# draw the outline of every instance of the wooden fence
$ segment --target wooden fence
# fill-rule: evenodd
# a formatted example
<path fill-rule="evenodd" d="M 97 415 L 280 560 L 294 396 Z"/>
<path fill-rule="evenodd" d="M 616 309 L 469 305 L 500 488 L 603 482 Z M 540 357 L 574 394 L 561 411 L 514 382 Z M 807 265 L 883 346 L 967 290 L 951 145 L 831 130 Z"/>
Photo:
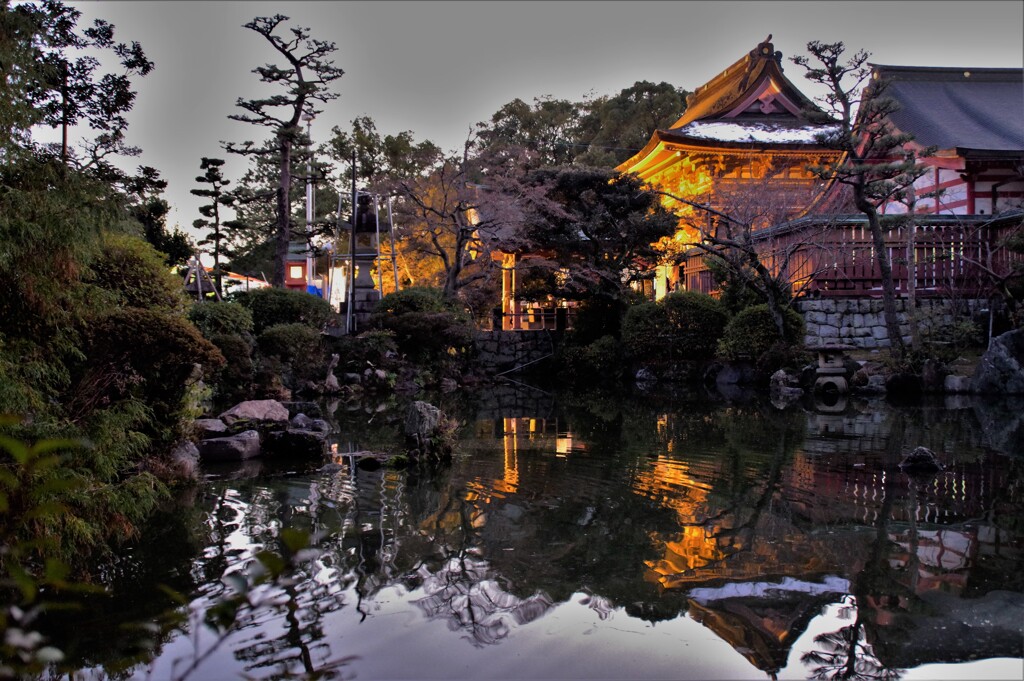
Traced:
<path fill-rule="evenodd" d="M 917 297 L 986 297 L 992 293 L 995 281 L 1017 268 L 1024 267 L 1024 256 L 1005 247 L 1007 238 L 1024 230 L 1021 220 L 981 221 L 977 219 L 958 219 L 946 217 L 940 220 L 933 217 L 921 219 L 916 226 L 895 228 L 888 232 L 885 241 L 898 294 L 906 296 L 913 272 Z M 882 281 L 869 228 L 862 220 L 827 224 L 804 219 L 783 229 L 767 230 L 755 235 L 762 262 L 777 274 L 782 273 L 793 284 L 795 293 L 835 297 L 881 297 Z M 680 265 L 680 280 L 685 289 L 711 293 L 715 292 L 716 284 L 704 260 L 706 253 L 694 248 Z M 909 229 L 913 232 L 914 266 L 908 257 Z"/>

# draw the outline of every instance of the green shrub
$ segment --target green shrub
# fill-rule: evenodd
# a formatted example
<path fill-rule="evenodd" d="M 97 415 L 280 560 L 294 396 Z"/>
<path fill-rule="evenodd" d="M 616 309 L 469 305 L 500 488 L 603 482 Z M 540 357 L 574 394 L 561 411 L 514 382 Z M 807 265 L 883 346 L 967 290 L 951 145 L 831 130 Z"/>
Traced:
<path fill-rule="evenodd" d="M 473 344 L 474 329 L 468 315 L 455 303 L 445 299 L 439 290 L 420 287 L 414 287 L 383 297 L 370 320 L 371 326 L 393 333 L 398 349 L 414 361 L 422 363 L 436 362 L 446 364 L 465 356 Z"/>
<path fill-rule="evenodd" d="M 134 399 L 142 400 L 152 415 L 153 434 L 160 439 L 173 436 L 178 426 L 176 418 L 189 385 L 193 382 L 195 366 L 199 365 L 209 374 L 224 365 L 224 357 L 215 346 L 200 335 L 197 329 L 182 316 L 167 311 L 126 307 L 103 314 L 92 320 L 85 334 L 85 354 L 88 359 L 80 369 L 68 408 L 70 416 L 76 419 L 118 402 Z"/>
<path fill-rule="evenodd" d="M 146 241 L 129 235 L 108 233 L 104 235 L 100 252 L 90 264 L 84 280 L 104 291 L 114 305 L 139 308 L 159 308 L 178 311 L 184 311 L 187 304 L 182 281 L 168 269 L 162 255 Z"/>
<path fill-rule="evenodd" d="M 675 349 L 693 359 L 707 359 L 714 356 L 719 341 L 729 320 L 727 310 L 723 304 L 709 295 L 697 292 L 678 292 L 666 296 L 662 302 L 673 331 Z"/>
<path fill-rule="evenodd" d="M 228 400 L 235 399 L 242 399 L 248 396 L 253 379 L 254 365 L 252 357 L 253 346 L 247 338 L 237 333 L 217 333 L 208 338 L 221 352 L 227 362 L 216 376 L 214 385 L 218 399 Z"/>
<path fill-rule="evenodd" d="M 426 287 L 411 287 L 400 291 L 390 293 L 377 303 L 374 312 L 377 317 L 387 314 L 394 315 L 423 312 L 448 312 L 457 316 L 466 314 L 460 307 L 444 297 L 441 289 Z"/>
<path fill-rule="evenodd" d="M 622 321 L 627 309 L 627 302 L 621 299 L 607 296 L 596 296 L 581 302 L 577 310 L 573 321 L 572 342 L 584 346 L 594 342 L 607 334 L 616 338 L 620 336 Z"/>
<path fill-rule="evenodd" d="M 252 313 L 244 306 L 235 302 L 228 302 L 212 303 L 207 302 L 193 304 L 188 313 L 188 317 L 199 330 L 203 336 L 211 340 L 215 335 L 233 334 L 243 336 L 253 333 L 254 327 Z"/>
<path fill-rule="evenodd" d="M 657 303 L 648 302 L 633 306 L 628 309 L 622 324 L 622 338 L 625 354 L 632 359 L 656 363 L 670 360 L 706 360 L 713 356 L 728 320 L 728 315 L 723 305 L 709 295 L 695 292 L 672 293 Z"/>
<path fill-rule="evenodd" d="M 670 333 L 668 312 L 663 304 L 652 302 L 647 302 L 632 306 L 627 311 L 622 323 L 622 341 L 625 353 L 633 359 L 660 358 L 666 354 L 668 338 Z"/>
<path fill-rule="evenodd" d="M 331 322 L 337 320 L 337 316 L 328 302 L 318 297 L 304 292 L 275 288 L 262 288 L 238 293 L 233 297 L 233 301 L 239 303 L 250 311 L 255 333 L 259 333 L 272 326 L 280 324 L 304 324 L 319 331 Z"/>
<path fill-rule="evenodd" d="M 291 363 L 298 359 L 313 363 L 322 355 L 320 334 L 317 330 L 301 323 L 274 325 L 262 331 L 259 335 L 257 341 L 260 351 L 263 355 L 275 357 L 285 362 Z"/>
<path fill-rule="evenodd" d="M 619 340 L 610 335 L 606 335 L 587 345 L 566 344 L 560 349 L 558 357 L 559 372 L 562 377 L 574 384 L 602 384 L 615 383 L 623 379 L 622 346 Z"/>
<path fill-rule="evenodd" d="M 386 330 L 371 330 L 358 334 L 327 338 L 327 354 L 338 354 L 340 359 L 339 367 L 335 372 L 337 376 L 343 373 L 361 372 L 369 366 L 380 368 L 386 368 L 395 363 L 393 356 L 399 352 L 394 332 Z"/>
<path fill-rule="evenodd" d="M 718 345 L 718 354 L 725 359 L 733 360 L 742 359 L 756 360 L 779 342 L 788 345 L 798 345 L 802 343 L 804 331 L 804 323 L 802 318 L 796 311 L 785 307 L 783 317 L 784 335 L 780 338 L 766 303 L 746 308 L 736 315 L 726 326 Z"/>

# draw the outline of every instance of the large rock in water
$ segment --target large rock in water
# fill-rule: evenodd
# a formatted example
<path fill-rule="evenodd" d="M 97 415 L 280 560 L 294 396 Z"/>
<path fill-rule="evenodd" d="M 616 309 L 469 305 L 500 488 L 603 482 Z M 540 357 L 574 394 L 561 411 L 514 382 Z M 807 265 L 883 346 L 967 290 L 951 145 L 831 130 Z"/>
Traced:
<path fill-rule="evenodd" d="M 266 399 L 268 400 L 252 400 L 242 402 L 219 416 L 222 421 L 229 426 L 240 420 L 287 422 L 290 416 L 287 408 L 276 400 Z"/>
<path fill-rule="evenodd" d="M 423 401 L 415 401 L 410 406 L 407 412 L 404 425 L 404 433 L 409 444 L 417 448 L 425 453 L 432 450 L 435 436 L 440 434 L 442 424 L 445 418 L 443 412 L 435 406 Z"/>
<path fill-rule="evenodd" d="M 228 434 L 228 429 L 226 424 L 219 419 L 197 419 L 195 422 L 195 427 L 201 438 L 206 438 L 222 436 Z"/>
<path fill-rule="evenodd" d="M 198 449 L 194 443 L 186 441 L 177 444 L 171 451 L 169 455 L 169 462 L 170 466 L 179 479 L 188 480 L 194 480 L 199 478 L 198 468 L 200 455 Z"/>
<path fill-rule="evenodd" d="M 261 452 L 260 439 L 259 433 L 254 430 L 248 430 L 232 436 L 202 440 L 199 444 L 199 452 L 202 459 L 210 461 L 240 461 L 259 456 Z"/>
<path fill-rule="evenodd" d="M 1018 329 L 1004 333 L 994 339 L 989 350 L 983 355 L 974 375 L 971 386 L 973 392 L 981 394 L 1024 394 L 1024 330 Z"/>

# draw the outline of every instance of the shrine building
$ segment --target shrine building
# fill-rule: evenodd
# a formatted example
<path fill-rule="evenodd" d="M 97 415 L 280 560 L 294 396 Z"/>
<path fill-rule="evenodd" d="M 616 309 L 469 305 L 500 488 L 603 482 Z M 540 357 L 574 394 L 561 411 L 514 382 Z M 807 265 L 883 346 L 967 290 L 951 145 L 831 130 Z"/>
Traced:
<path fill-rule="evenodd" d="M 677 197 L 731 214 L 743 213 L 755 227 L 765 227 L 804 215 L 821 197 L 827 186 L 806 169 L 810 165 L 836 162 L 842 155 L 818 142 L 820 136 L 833 130 L 832 125 L 808 122 L 805 111 L 818 109 L 783 73 L 782 54 L 775 50 L 770 37 L 689 96 L 685 113 L 669 128 L 655 131 L 646 147 L 617 167 L 619 172 L 636 174 L 652 188 L 662 193 L 665 206 L 692 218 L 682 220 L 675 238 L 677 251 L 701 239 L 700 221 L 710 220 L 711 214 L 697 211 L 671 198 Z M 659 265 L 654 282 L 654 294 L 657 299 L 674 289 L 695 287 L 680 281 L 680 268 L 672 263 Z"/>

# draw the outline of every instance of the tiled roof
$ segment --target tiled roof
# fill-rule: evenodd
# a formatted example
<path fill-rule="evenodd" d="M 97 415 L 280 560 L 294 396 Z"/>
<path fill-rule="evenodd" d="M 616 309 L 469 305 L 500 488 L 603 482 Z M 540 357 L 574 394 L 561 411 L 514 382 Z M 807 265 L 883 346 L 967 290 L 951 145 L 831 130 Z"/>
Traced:
<path fill-rule="evenodd" d="M 876 72 L 890 83 L 885 94 L 898 102 L 901 108 L 889 117 L 902 132 L 914 135 L 915 141 L 924 146 L 935 146 L 941 149 L 959 148 L 963 150 L 1006 152 L 1024 152 L 1024 69 L 1000 68 L 957 68 L 872 65 Z"/>

